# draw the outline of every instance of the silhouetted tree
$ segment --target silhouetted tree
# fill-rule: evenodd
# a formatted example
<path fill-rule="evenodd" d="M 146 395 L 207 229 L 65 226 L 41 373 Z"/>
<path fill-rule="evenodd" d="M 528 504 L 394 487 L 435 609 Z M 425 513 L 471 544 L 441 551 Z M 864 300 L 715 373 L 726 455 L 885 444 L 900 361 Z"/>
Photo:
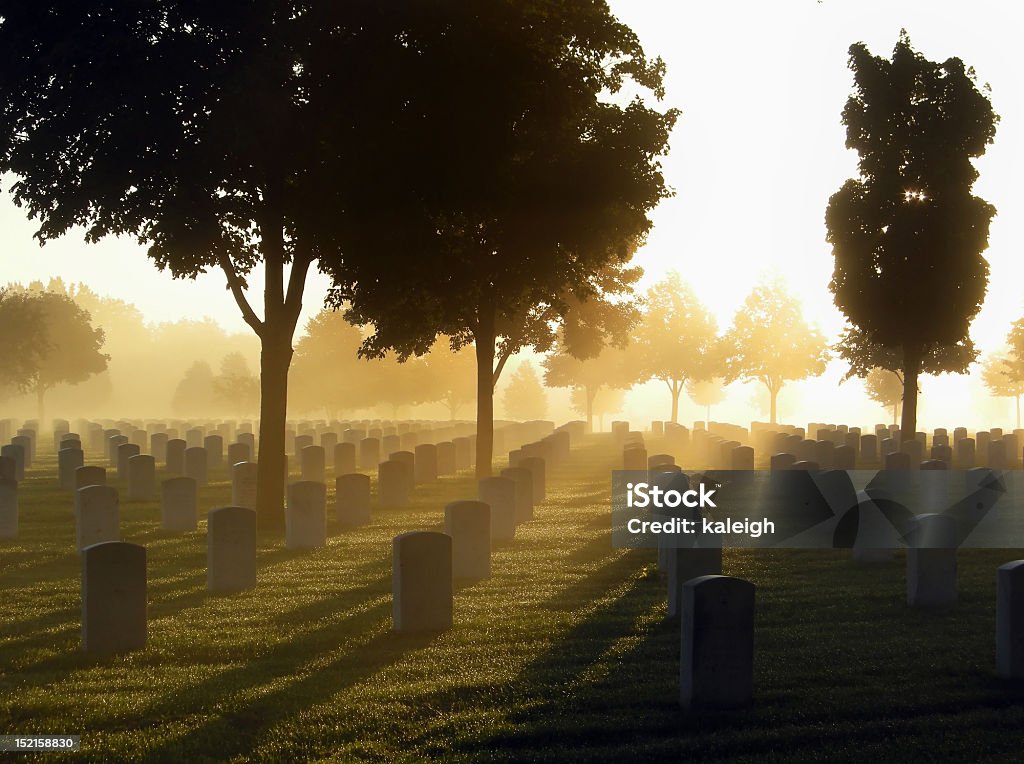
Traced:
<path fill-rule="evenodd" d="M 593 395 L 589 395 L 585 387 L 574 387 L 570 394 L 570 405 L 575 412 L 588 417 L 588 430 L 591 426 L 589 421 L 593 416 L 598 418 L 598 431 L 604 431 L 604 417 L 621 411 L 624 405 L 626 391 L 621 389 L 601 387 Z"/>
<path fill-rule="evenodd" d="M 0 335 L 3 339 L 3 358 L 0 364 L 0 383 L 9 391 L 24 389 L 50 348 L 41 305 L 37 300 L 20 286 L 12 285 L 13 288 L 0 288 Z"/>
<path fill-rule="evenodd" d="M 885 407 L 892 409 L 892 424 L 898 424 L 899 407 L 903 396 L 903 381 L 899 372 L 875 366 L 864 379 L 865 391 L 870 398 Z"/>
<path fill-rule="evenodd" d="M 1020 319 L 1013 324 L 1007 336 L 1007 347 L 1004 351 L 992 354 L 985 361 L 982 368 L 982 381 L 992 394 L 997 397 L 1011 397 L 1015 400 L 1016 420 L 1016 427 L 1020 429 L 1020 398 L 1024 391 L 1024 319 Z"/>
<path fill-rule="evenodd" d="M 502 400 L 505 416 L 515 420 L 524 421 L 544 419 L 547 411 L 547 396 L 536 370 L 531 362 L 527 360 L 519 364 L 511 375 L 505 388 Z"/>
<path fill-rule="evenodd" d="M 828 356 L 827 345 L 824 338 L 816 328 L 807 324 L 803 318 L 798 301 L 777 281 L 757 285 L 736 313 L 732 326 L 722 340 L 722 351 L 725 355 L 727 372 L 724 377 L 727 384 L 738 378 L 760 382 L 765 386 L 769 395 L 770 423 L 777 423 L 777 395 L 787 381 L 798 380 L 823 373 Z"/>
<path fill-rule="evenodd" d="M 611 395 L 605 396 L 603 392 L 628 389 L 636 383 L 638 375 L 635 348 L 606 347 L 597 356 L 584 359 L 576 358 L 565 350 L 562 344 L 558 343 L 552 352 L 546 356 L 543 362 L 544 370 L 544 384 L 550 387 L 570 387 L 572 406 L 586 421 L 588 430 L 592 429 L 594 416 L 603 413 L 613 413 L 618 410 L 599 406 L 597 402 L 600 397 L 610 404 L 619 398 Z"/>
<path fill-rule="evenodd" d="M 175 389 L 172 399 L 172 408 L 177 414 L 187 417 L 211 416 L 218 407 L 216 392 L 214 386 L 214 377 L 213 370 L 206 361 L 196 361 L 187 370 Z"/>
<path fill-rule="evenodd" d="M 185 279 L 212 268 L 221 270 L 244 319 L 261 340 L 261 391 L 258 511 L 260 528 L 284 529 L 284 440 L 288 369 L 308 269 L 334 238 L 324 234 L 339 224 L 341 186 L 367 190 L 357 173 L 372 166 L 378 178 L 395 178 L 406 158 L 393 142 L 385 152 L 376 143 L 378 127 L 394 125 L 421 77 L 431 80 L 441 72 L 424 70 L 429 43 L 460 36 L 438 17 L 447 11 L 368 3 L 184 3 L 168 0 L 134 3 L 85 0 L 60 5 L 2 1 L 0 16 L 0 172 L 16 174 L 14 201 L 40 222 L 36 237 L 43 243 L 82 225 L 90 242 L 111 234 L 131 236 L 146 246 L 157 266 Z M 264 268 L 261 317 L 247 293 L 247 275 L 260 262 Z M 444 82 L 450 96 L 472 103 L 480 121 L 492 120 L 490 109 L 452 82 Z M 414 141 L 415 129 L 401 141 L 417 152 L 432 153 L 430 135 Z M 449 103 L 420 101 L 415 106 L 448 110 Z"/>
<path fill-rule="evenodd" d="M 450 420 L 454 420 L 463 408 L 474 401 L 476 396 L 476 355 L 473 346 L 464 346 L 452 349 L 450 339 L 442 336 L 437 339 L 430 351 L 423 359 L 423 370 L 425 375 L 421 381 L 421 386 L 430 391 L 426 396 L 433 401 L 438 401 L 444 405 L 448 412 Z"/>
<path fill-rule="evenodd" d="M 661 97 L 662 62 L 647 60 L 634 33 L 612 16 L 605 2 L 571 3 L 534 0 L 526 2 L 436 4 L 446 15 L 447 33 L 419 51 L 422 57 L 407 93 L 408 109 L 377 137 L 382 149 L 402 156 L 401 171 L 365 173 L 372 183 L 344 201 L 345 218 L 336 228 L 344 258 L 330 271 L 335 280 L 332 303 L 350 302 L 349 319 L 376 327 L 363 349 L 370 356 L 394 348 L 404 357 L 427 352 L 439 333 L 451 337 L 457 346 L 473 343 L 477 358 L 477 475 L 489 475 L 492 453 L 494 388 L 509 357 L 525 347 L 544 353 L 554 340 L 553 328 L 566 312 L 568 298 L 597 299 L 619 288 L 609 281 L 609 266 L 625 264 L 650 228 L 648 213 L 668 193 L 659 166 L 676 112 L 657 113 L 636 97 L 623 107 L 607 100 L 625 84 L 638 85 Z"/>
<path fill-rule="evenodd" d="M 726 396 L 724 379 L 720 377 L 712 377 L 714 378 L 697 380 L 691 379 L 686 382 L 686 393 L 696 404 L 705 408 L 705 424 L 709 425 L 711 417 L 711 407 L 725 400 Z"/>
<path fill-rule="evenodd" d="M 673 271 L 647 291 L 646 308 L 637 334 L 638 356 L 642 379 L 658 379 L 665 383 L 671 395 L 671 422 L 678 422 L 678 408 L 679 398 L 688 380 L 709 378 L 725 372 L 723 358 L 717 347 L 717 326 L 714 318 L 697 297 L 690 285 L 683 282 L 679 274 Z"/>
<path fill-rule="evenodd" d="M 305 324 L 305 332 L 296 343 L 290 383 L 290 399 L 297 410 L 306 411 L 322 410 L 328 419 L 334 419 L 341 413 L 370 407 L 375 401 L 372 379 L 371 363 L 359 357 L 358 352 L 364 337 L 359 328 L 346 321 L 341 313 L 322 309 Z"/>
<path fill-rule="evenodd" d="M 849 63 L 856 87 L 842 114 L 847 130 L 847 146 L 859 152 L 859 173 L 831 197 L 826 214 L 827 235 L 836 262 L 830 287 L 838 307 L 872 344 L 901 350 L 904 389 L 901 432 L 916 432 L 918 379 L 929 347 L 961 345 L 967 338 L 970 323 L 984 300 L 989 268 L 983 257 L 994 207 L 970 192 L 978 174 L 970 160 L 983 154 L 993 139 L 998 119 L 986 94 L 978 90 L 974 72 L 955 57 L 935 64 L 914 51 L 904 30 L 890 60 L 871 55 L 863 44 L 851 45 Z"/>
<path fill-rule="evenodd" d="M 250 370 L 247 362 L 241 353 L 230 353 L 223 358 L 218 375 L 213 378 L 214 399 L 226 410 L 234 411 L 238 416 L 247 416 L 259 408 L 259 380 Z"/>

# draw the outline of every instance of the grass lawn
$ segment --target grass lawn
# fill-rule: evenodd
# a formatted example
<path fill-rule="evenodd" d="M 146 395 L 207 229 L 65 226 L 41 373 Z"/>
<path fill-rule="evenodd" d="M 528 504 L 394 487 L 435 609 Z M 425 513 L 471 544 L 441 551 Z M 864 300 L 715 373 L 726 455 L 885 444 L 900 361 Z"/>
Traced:
<path fill-rule="evenodd" d="M 492 579 L 456 588 L 455 629 L 436 635 L 400 636 L 390 633 L 391 538 L 404 530 L 441 528 L 444 502 L 477 495 L 469 472 L 417 489 L 412 507 L 374 511 L 372 526 L 340 532 L 333 524 L 333 486 L 329 493 L 329 546 L 311 553 L 289 553 L 274 539 L 261 540 L 258 589 L 226 598 L 206 593 L 205 521 L 195 533 L 172 537 L 159 531 L 159 503 L 121 500 L 122 538 L 148 548 L 149 644 L 142 652 L 107 659 L 81 653 L 79 583 L 71 494 L 57 489 L 55 455 L 44 451 L 20 487 L 21 536 L 0 544 L 0 733 L 82 733 L 81 761 L 552 761 L 1021 760 L 1024 693 L 994 679 L 996 566 L 1024 555 L 1020 550 L 971 550 L 960 553 L 961 602 L 948 612 L 920 612 L 906 608 L 903 557 L 882 565 L 857 565 L 842 551 L 725 551 L 724 571 L 757 584 L 755 703 L 743 712 L 686 716 L 678 709 L 678 627 L 663 623 L 666 586 L 656 573 L 654 550 L 614 550 L 610 543 L 609 471 L 620 453 L 600 435 L 575 449 L 571 463 L 549 470 L 548 498 L 512 544 L 494 549 Z M 200 493 L 200 512 L 230 503 L 230 484 L 221 470 Z"/>

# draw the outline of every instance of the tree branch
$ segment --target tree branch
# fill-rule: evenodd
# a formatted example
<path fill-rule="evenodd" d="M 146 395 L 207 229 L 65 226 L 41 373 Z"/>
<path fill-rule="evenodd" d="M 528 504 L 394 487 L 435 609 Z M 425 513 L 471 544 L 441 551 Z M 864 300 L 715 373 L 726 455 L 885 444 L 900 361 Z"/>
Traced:
<path fill-rule="evenodd" d="M 492 387 L 496 385 L 502 371 L 507 361 L 512 354 L 510 350 L 506 349 L 499 358 L 498 363 L 493 373 L 492 382 Z"/>
<path fill-rule="evenodd" d="M 225 274 L 228 286 L 237 304 L 241 310 L 243 318 L 248 325 L 253 329 L 257 336 L 262 337 L 264 323 L 258 319 L 246 297 L 242 283 L 233 265 L 227 255 L 221 254 L 218 259 L 220 266 Z"/>

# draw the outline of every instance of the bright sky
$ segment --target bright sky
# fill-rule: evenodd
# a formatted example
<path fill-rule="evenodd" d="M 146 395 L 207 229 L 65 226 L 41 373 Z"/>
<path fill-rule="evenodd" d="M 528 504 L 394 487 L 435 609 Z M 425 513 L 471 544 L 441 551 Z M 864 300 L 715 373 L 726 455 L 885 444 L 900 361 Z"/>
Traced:
<path fill-rule="evenodd" d="M 724 328 L 756 280 L 771 270 L 781 275 L 805 302 L 805 314 L 832 338 L 843 324 L 827 288 L 832 266 L 823 220 L 827 199 L 855 169 L 855 155 L 845 149 L 840 113 L 853 83 L 846 56 L 851 43 L 863 40 L 874 54 L 889 55 L 903 26 L 916 49 L 932 60 L 959 56 L 992 86 L 991 101 L 1002 118 L 995 143 L 978 165 L 981 175 L 975 191 L 997 207 L 987 254 L 992 269 L 988 296 L 971 332 L 982 351 L 1000 346 L 1011 321 L 1024 314 L 1021 257 L 1024 240 L 1024 203 L 1018 182 L 1024 168 L 1024 91 L 1021 87 L 1020 23 L 1014 2 L 889 2 L 841 0 L 686 2 L 675 0 L 610 0 L 615 13 L 638 33 L 648 53 L 664 57 L 668 70 L 666 103 L 682 110 L 664 170 L 677 195 L 656 210 L 654 231 L 639 258 L 648 285 L 673 267 L 691 281 Z M 132 299 L 151 321 L 210 316 L 232 331 L 247 331 L 219 273 L 181 282 L 157 271 L 137 246 L 122 240 L 87 246 L 77 234 L 40 249 L 32 239 L 33 225 L 9 200 L 7 178 L 0 209 L 0 283 L 62 276 L 67 281 L 84 281 L 101 293 Z M 925 427 L 947 424 L 950 417 L 968 418 L 971 422 L 1010 425 L 1007 408 L 983 399 L 972 382 L 948 376 L 925 382 L 920 416 Z M 835 363 L 827 376 L 782 393 L 782 418 L 800 401 L 802 417 L 813 417 L 816 401 L 858 422 L 885 421 L 881 409 L 865 400 L 856 382 L 836 388 L 843 367 Z M 714 415 L 742 422 L 758 417 L 753 391 L 738 388 Z M 630 415 L 640 419 L 667 415 L 660 387 L 630 395 Z M 318 311 L 327 285 L 318 273 L 308 284 L 305 315 Z M 683 408 L 684 420 L 701 415 L 693 405 Z"/>

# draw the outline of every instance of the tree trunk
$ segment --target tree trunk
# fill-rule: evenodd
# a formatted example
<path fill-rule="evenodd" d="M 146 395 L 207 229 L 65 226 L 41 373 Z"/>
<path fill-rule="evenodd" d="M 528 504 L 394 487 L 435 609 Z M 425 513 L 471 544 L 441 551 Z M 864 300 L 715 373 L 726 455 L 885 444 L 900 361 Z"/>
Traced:
<path fill-rule="evenodd" d="M 711 408 L 710 404 L 706 406 L 706 415 L 705 428 L 709 430 L 710 424 L 710 412 Z"/>
<path fill-rule="evenodd" d="M 38 427 L 41 434 L 45 429 L 44 419 L 45 413 L 45 397 L 46 389 L 42 384 L 38 384 L 36 388 L 37 402 L 37 409 Z"/>
<path fill-rule="evenodd" d="M 682 384 L 673 380 L 671 384 L 671 394 L 672 398 L 671 413 L 671 422 L 675 424 L 678 423 L 678 407 L 679 399 L 682 388 Z"/>
<path fill-rule="evenodd" d="M 286 334 L 280 329 L 273 331 L 269 322 L 261 351 L 261 393 L 257 487 L 257 519 L 260 532 L 279 532 L 284 529 L 285 457 L 285 433 L 287 414 L 287 396 L 288 374 L 292 353 L 290 332 Z"/>
<path fill-rule="evenodd" d="M 587 431 L 592 433 L 593 415 L 593 403 L 596 396 L 597 390 L 589 386 L 584 387 L 586 399 L 586 409 Z"/>
<path fill-rule="evenodd" d="M 480 310 L 479 326 L 474 338 L 477 363 L 477 406 L 476 423 L 477 427 L 476 462 L 476 477 L 480 479 L 491 476 L 491 464 L 493 453 L 493 435 L 494 431 L 493 412 L 495 338 L 494 317 L 493 308 Z"/>
<path fill-rule="evenodd" d="M 1020 429 L 1021 425 L 1020 414 L 1020 396 L 1019 394 L 1015 396 L 1016 416 L 1016 428 Z"/>
<path fill-rule="evenodd" d="M 917 411 L 918 381 L 921 363 L 921 345 L 911 344 L 904 346 L 904 372 L 903 376 L 904 384 L 900 430 L 900 441 L 905 442 L 914 438 L 917 430 Z"/>
<path fill-rule="evenodd" d="M 899 408 L 899 402 L 893 404 L 893 413 L 892 424 L 894 425 L 898 424 Z"/>
<path fill-rule="evenodd" d="M 768 387 L 770 398 L 770 424 L 777 424 L 777 397 L 779 392 L 779 388 L 773 385 L 768 385 Z"/>

